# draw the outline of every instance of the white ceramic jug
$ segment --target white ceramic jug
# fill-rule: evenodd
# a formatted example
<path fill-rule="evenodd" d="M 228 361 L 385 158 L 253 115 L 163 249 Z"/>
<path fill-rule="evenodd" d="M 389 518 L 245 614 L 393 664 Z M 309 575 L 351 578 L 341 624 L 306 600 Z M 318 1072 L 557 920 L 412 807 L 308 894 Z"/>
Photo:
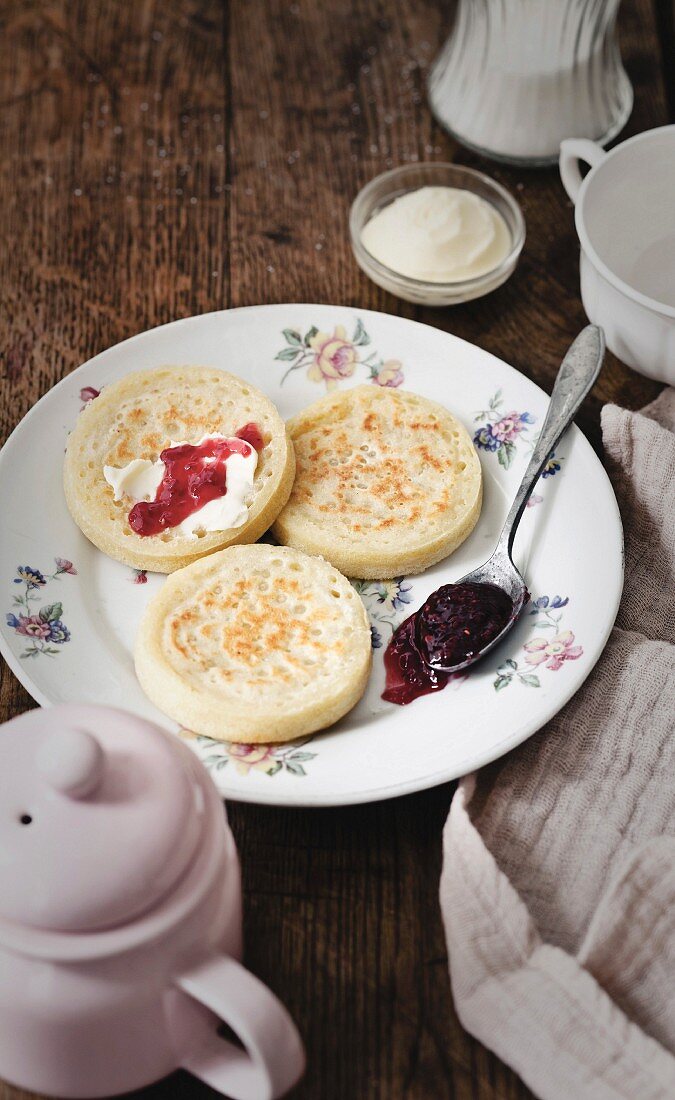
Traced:
<path fill-rule="evenodd" d="M 282 1095 L 300 1077 L 305 1063 L 301 1043 L 288 1013 L 268 989 L 241 966 L 241 898 L 238 859 L 222 803 L 206 771 L 186 746 L 150 723 L 121 711 L 89 706 L 67 706 L 29 712 L 0 727 L 0 1077 L 26 1089 L 66 1097 L 95 1097 L 126 1092 L 148 1084 L 183 1066 L 216 1089 L 239 1100 L 263 1100 Z M 217 1036 L 219 1021 L 225 1020 L 241 1039 L 243 1050 Z"/>

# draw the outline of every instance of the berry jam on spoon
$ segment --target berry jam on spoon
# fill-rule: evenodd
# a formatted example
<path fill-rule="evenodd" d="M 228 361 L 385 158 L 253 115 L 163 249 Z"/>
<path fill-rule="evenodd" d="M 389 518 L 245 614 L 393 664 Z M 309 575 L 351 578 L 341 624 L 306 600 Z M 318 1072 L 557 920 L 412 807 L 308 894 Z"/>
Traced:
<path fill-rule="evenodd" d="M 512 549 L 516 531 L 531 493 L 544 467 L 598 376 L 604 356 L 604 333 L 598 326 L 588 325 L 579 335 L 568 350 L 558 373 L 543 426 L 526 471 L 507 517 L 495 550 L 489 560 L 453 584 L 444 585 L 433 593 L 418 611 L 409 616 L 395 631 L 384 655 L 386 677 L 385 700 L 404 705 L 418 697 L 444 688 L 451 677 L 467 669 L 496 646 L 516 622 L 529 598 L 525 581 L 512 561 Z"/>

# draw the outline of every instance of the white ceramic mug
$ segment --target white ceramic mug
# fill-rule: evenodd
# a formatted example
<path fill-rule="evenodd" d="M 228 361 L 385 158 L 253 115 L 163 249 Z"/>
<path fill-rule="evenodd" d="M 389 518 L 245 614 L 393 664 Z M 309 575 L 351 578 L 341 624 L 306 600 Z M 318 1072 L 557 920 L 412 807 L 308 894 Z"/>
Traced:
<path fill-rule="evenodd" d="M 625 363 L 643 375 L 675 385 L 675 124 L 640 133 L 607 152 L 594 142 L 582 138 L 562 141 L 559 164 L 561 179 L 569 197 L 575 204 L 575 223 L 581 246 L 580 269 L 582 302 L 589 320 L 605 329 L 607 347 Z M 578 163 L 588 163 L 592 169 L 582 181 Z"/>

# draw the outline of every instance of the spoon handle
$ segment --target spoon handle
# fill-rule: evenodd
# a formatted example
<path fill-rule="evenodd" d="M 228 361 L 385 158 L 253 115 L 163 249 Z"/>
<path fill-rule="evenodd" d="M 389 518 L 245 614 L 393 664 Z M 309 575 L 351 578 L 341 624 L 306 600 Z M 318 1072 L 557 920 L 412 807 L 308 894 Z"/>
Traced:
<path fill-rule="evenodd" d="M 507 552 L 510 557 L 517 528 L 530 495 L 551 453 L 557 445 L 597 378 L 604 358 L 605 343 L 603 330 L 596 325 L 588 325 L 578 335 L 566 353 L 557 376 L 542 429 L 521 483 L 507 517 L 499 539 L 498 548 Z"/>

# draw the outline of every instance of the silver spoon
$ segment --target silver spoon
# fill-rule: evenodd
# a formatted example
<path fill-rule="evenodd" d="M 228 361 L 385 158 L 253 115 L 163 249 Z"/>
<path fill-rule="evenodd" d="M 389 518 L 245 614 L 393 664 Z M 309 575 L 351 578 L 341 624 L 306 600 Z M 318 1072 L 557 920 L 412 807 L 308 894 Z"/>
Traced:
<path fill-rule="evenodd" d="M 591 324 L 582 330 L 568 350 L 557 375 L 545 420 L 531 458 L 500 535 L 496 548 L 488 561 L 464 576 L 454 584 L 492 585 L 502 589 L 511 601 L 512 607 L 509 619 L 498 633 L 465 659 L 453 665 L 447 665 L 431 656 L 424 636 L 423 611 L 419 613 L 416 622 L 416 643 L 423 661 L 429 668 L 442 673 L 460 672 L 473 664 L 500 643 L 517 620 L 529 597 L 526 582 L 512 561 L 512 549 L 515 535 L 529 497 L 545 465 L 597 378 L 603 361 L 605 346 L 603 329 Z M 433 628 L 442 634 L 442 626 Z"/>

